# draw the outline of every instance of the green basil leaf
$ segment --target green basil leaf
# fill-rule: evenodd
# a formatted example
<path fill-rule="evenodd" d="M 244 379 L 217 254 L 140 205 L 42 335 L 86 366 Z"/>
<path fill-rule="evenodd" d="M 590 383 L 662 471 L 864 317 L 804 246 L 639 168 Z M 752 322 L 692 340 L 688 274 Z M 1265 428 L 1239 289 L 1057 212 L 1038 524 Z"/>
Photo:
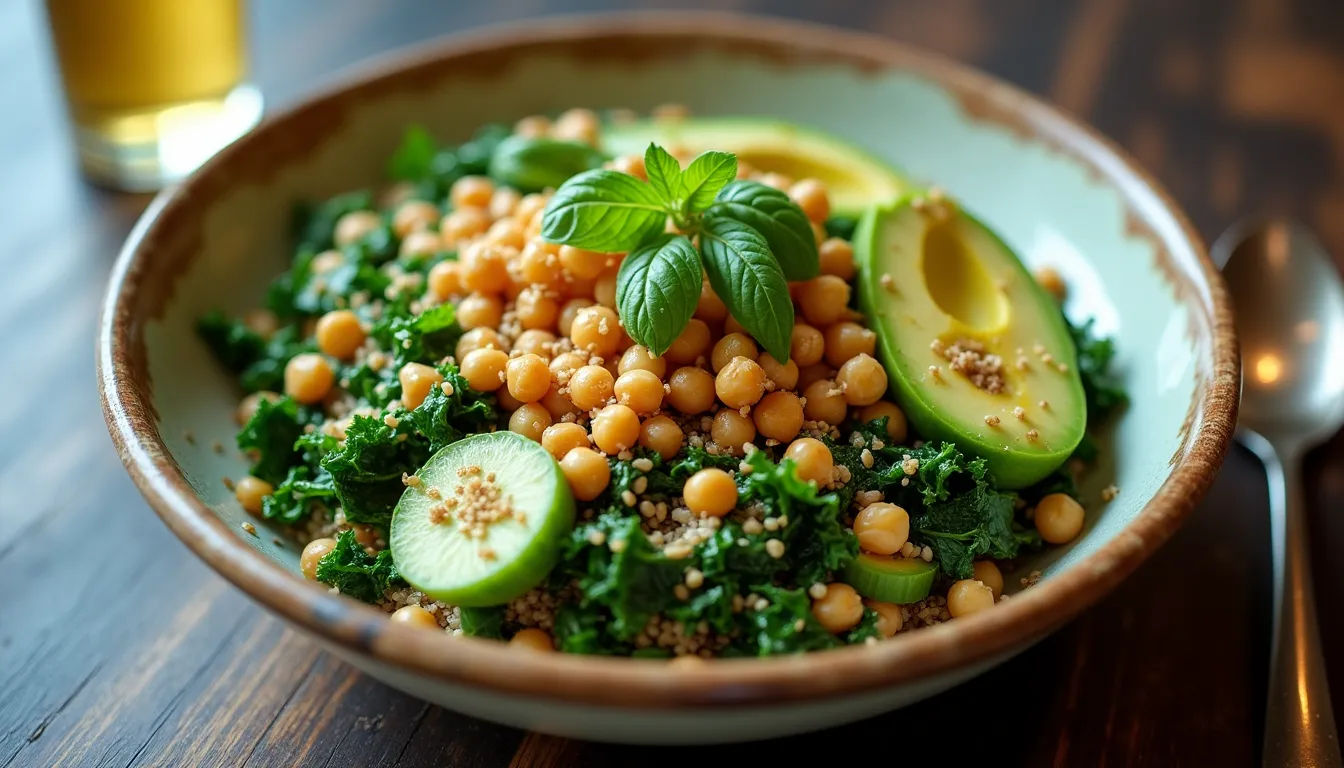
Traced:
<path fill-rule="evenodd" d="M 497 182 L 524 192 L 534 192 L 549 188 L 557 188 L 574 175 L 600 166 L 605 158 L 603 154 L 584 143 L 518 136 L 512 136 L 499 143 L 489 161 L 488 174 Z"/>
<path fill-rule="evenodd" d="M 765 238 L 750 226 L 734 219 L 719 217 L 706 219 L 700 234 L 701 249 L 709 281 L 715 292 L 725 303 L 731 313 L 776 360 L 788 362 L 794 314 L 786 279 Z"/>
<path fill-rule="evenodd" d="M 623 261 L 617 275 L 617 308 L 626 331 L 630 337 L 657 355 L 663 354 L 684 329 L 695 311 L 701 291 L 702 274 L 699 254 L 689 240 L 683 235 L 665 234 L 630 252 Z"/>
<path fill-rule="evenodd" d="M 388 174 L 391 178 L 399 180 L 417 181 L 429 175 L 434 158 L 438 151 L 434 139 L 425 128 L 419 125 L 412 125 L 407 130 L 400 144 L 389 159 Z"/>
<path fill-rule="evenodd" d="M 645 155 L 645 170 L 650 185 L 670 209 L 679 206 L 679 191 L 682 178 L 682 172 L 679 162 L 673 156 L 660 146 L 650 143 Z"/>
<path fill-rule="evenodd" d="M 678 197 L 683 201 L 690 212 L 700 212 L 708 208 L 725 185 L 734 180 L 737 173 L 737 158 L 733 154 L 716 151 L 709 151 L 700 155 L 693 160 L 682 175 Z"/>
<path fill-rule="evenodd" d="M 754 229 L 763 236 L 787 279 L 791 281 L 810 279 L 819 275 L 819 256 L 814 234 L 806 214 L 783 192 L 757 182 L 745 181 L 732 181 L 718 193 L 715 203 L 706 210 L 706 218 L 727 218 L 739 221 Z"/>
<path fill-rule="evenodd" d="M 663 230 L 667 215 L 659 198 L 651 187 L 632 176 L 614 171 L 598 169 L 583 172 L 571 178 L 559 187 L 547 205 L 543 215 L 542 237 L 551 242 L 601 252 L 628 252 Z"/>

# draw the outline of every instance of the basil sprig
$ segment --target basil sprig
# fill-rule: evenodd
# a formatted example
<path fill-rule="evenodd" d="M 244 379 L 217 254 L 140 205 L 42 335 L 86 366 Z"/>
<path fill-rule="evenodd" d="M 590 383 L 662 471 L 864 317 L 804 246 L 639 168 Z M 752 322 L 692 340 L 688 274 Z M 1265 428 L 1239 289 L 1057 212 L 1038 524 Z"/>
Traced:
<path fill-rule="evenodd" d="M 683 330 L 697 308 L 703 275 L 731 313 L 776 360 L 788 360 L 794 314 L 787 281 L 811 279 L 819 273 L 818 251 L 807 215 L 784 193 L 757 182 L 737 181 L 737 158 L 731 153 L 710 151 L 699 155 L 684 170 L 671 154 L 652 143 L 644 155 L 648 183 L 608 169 L 580 172 L 560 185 L 543 213 L 542 234 L 547 241 L 600 252 L 628 252 L 617 275 L 617 308 L 628 335 L 655 354 L 662 355 Z M 667 233 L 669 221 L 677 233 Z"/>

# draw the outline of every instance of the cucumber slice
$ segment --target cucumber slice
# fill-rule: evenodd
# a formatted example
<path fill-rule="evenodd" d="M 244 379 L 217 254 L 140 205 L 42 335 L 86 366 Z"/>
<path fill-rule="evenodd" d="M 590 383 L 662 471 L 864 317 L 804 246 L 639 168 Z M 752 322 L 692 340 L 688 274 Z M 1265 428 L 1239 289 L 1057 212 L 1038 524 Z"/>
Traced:
<path fill-rule="evenodd" d="M 854 588 L 860 595 L 875 600 L 897 604 L 910 604 L 927 597 L 938 570 L 937 565 L 918 559 L 895 559 L 867 554 L 860 554 L 844 571 L 843 580 Z"/>
<path fill-rule="evenodd" d="M 388 542 L 399 574 L 413 587 L 452 606 L 480 607 L 504 604 L 540 584 L 558 560 L 559 546 L 574 525 L 575 501 L 557 462 L 539 444 L 511 431 L 471 435 L 436 452 L 418 473 L 419 485 L 407 487 L 393 513 Z M 462 517 L 498 517 L 491 522 L 471 526 L 462 524 Z M 481 501 L 498 491 L 494 501 Z"/>

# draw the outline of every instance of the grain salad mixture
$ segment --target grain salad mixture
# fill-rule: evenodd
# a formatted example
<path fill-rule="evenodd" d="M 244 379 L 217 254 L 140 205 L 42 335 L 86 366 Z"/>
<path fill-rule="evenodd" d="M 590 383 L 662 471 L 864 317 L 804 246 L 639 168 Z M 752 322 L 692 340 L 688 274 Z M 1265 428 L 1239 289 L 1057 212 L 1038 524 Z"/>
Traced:
<path fill-rule="evenodd" d="M 304 577 L 387 611 L 392 621 L 548 651 L 657 657 L 769 655 L 870 643 L 991 608 L 1006 596 L 1004 574 L 1023 553 L 1075 540 L 1086 521 L 1074 480 L 1098 452 L 1087 431 L 1126 401 L 1110 372 L 1113 344 L 1063 317 L 1065 282 L 1053 269 L 1030 275 L 1006 244 L 940 190 L 918 186 L 855 147 L 816 131 L 765 119 L 696 119 L 669 107 L 648 118 L 580 109 L 481 128 L 468 142 L 449 147 L 413 127 L 390 161 L 387 188 L 347 193 L 297 210 L 292 267 L 271 282 L 262 308 L 235 319 L 216 312 L 200 319 L 199 334 L 241 382 L 238 445 L 252 463 L 249 475 L 229 481 L 243 509 L 296 540 Z"/>

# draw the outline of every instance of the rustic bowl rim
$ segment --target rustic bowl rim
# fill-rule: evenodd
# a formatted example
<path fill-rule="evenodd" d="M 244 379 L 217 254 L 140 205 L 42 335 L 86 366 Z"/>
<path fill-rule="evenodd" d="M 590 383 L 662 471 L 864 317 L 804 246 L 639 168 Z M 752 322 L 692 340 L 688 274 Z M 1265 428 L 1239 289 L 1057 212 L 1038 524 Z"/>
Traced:
<path fill-rule="evenodd" d="M 137 486 L 168 527 L 217 572 L 271 610 L 328 643 L 438 682 L 553 701 L 636 708 L 677 709 L 743 705 L 779 705 L 866 692 L 929 679 L 962 666 L 991 661 L 1037 640 L 1107 594 L 1176 530 L 1211 484 L 1232 440 L 1240 383 L 1240 362 L 1229 297 L 1198 233 L 1164 189 L 1127 154 L 1090 127 L 1017 88 L 965 66 L 882 37 L 803 22 L 719 12 L 630 12 L 589 16 L 554 17 L 473 30 L 381 57 L 274 115 L 206 163 L 196 174 L 156 198 L 132 231 L 111 274 L 97 337 L 98 382 L 105 418 L 117 450 Z M 259 138 L 307 110 L 341 101 L 357 87 L 373 87 L 483 53 L 552 44 L 575 45 L 592 38 L 678 39 L 691 37 L 778 53 L 787 50 L 863 68 L 898 68 L 916 73 L 1067 152 L 1120 193 L 1140 226 L 1169 216 L 1178 231 L 1148 232 L 1160 255 L 1168 244 L 1191 248 L 1199 260 L 1198 276 L 1171 269 L 1181 300 L 1208 320 L 1212 360 L 1191 404 L 1184 447 L 1173 459 L 1171 474 L 1137 516 L 1093 554 L 990 611 L 918 632 L 900 641 L 802 656 L 669 665 L 657 661 L 520 653 L 494 641 L 445 636 L 391 624 L 381 610 L 330 593 L 279 566 L 247 544 L 196 496 L 159 434 L 144 360 L 143 329 L 148 310 L 142 298 L 151 242 L 178 223 L 202 179 L 220 172 Z"/>

